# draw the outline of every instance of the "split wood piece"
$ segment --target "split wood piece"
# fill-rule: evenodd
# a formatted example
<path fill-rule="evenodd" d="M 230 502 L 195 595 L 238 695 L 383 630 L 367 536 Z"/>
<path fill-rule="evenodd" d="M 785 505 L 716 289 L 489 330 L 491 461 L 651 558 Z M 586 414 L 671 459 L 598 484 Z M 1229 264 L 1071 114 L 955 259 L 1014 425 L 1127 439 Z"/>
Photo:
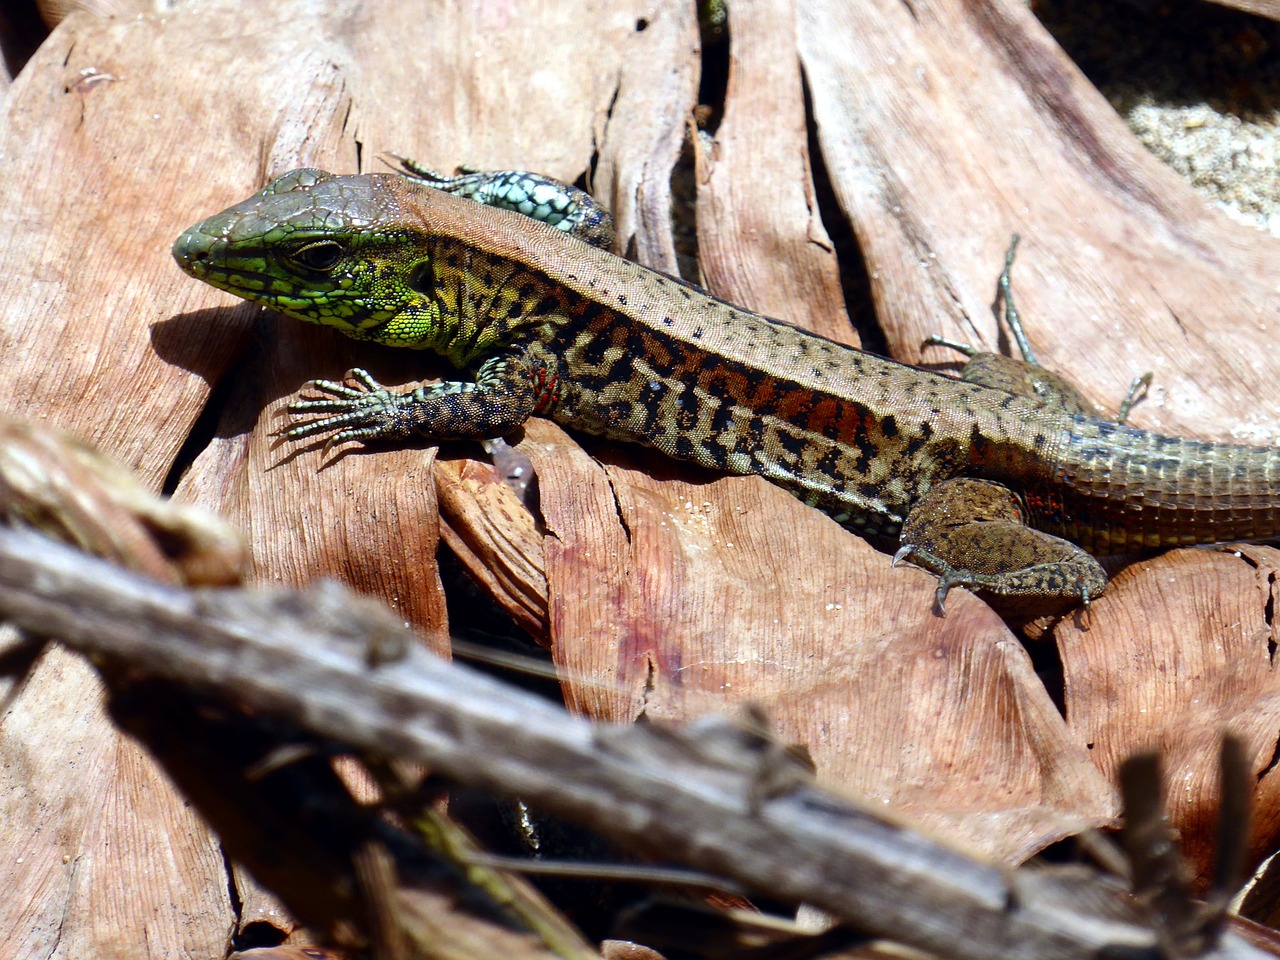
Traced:
<path fill-rule="evenodd" d="M 845 310 L 838 261 L 818 208 L 811 167 L 800 64 L 796 46 L 796 13 L 794 0 L 771 0 L 767 3 L 745 4 L 732 12 L 724 112 L 711 141 L 696 137 L 698 255 L 704 285 L 717 296 L 854 347 L 860 345 Z"/>
<path fill-rule="evenodd" d="M 472 578 L 481 584 L 518 625 L 539 642 L 548 643 L 547 589 L 543 540 L 533 515 L 492 464 L 452 457 L 436 460 L 433 473 L 441 514 L 441 535 Z"/>
<path fill-rule="evenodd" d="M 626 53 L 603 77 L 611 95 L 607 110 L 596 113 L 594 132 L 599 152 L 592 191 L 615 216 L 616 250 L 652 268 L 679 276 L 672 222 L 671 174 L 678 160 L 697 97 L 699 40 L 695 6 L 685 3 L 664 2 L 648 5 L 634 4 L 628 13 L 620 8 L 615 15 L 633 31 L 628 37 L 613 37 L 613 42 L 625 45 Z"/>
<path fill-rule="evenodd" d="M 1196 893 L 1203 893 L 1213 871 L 1220 797 L 1215 759 L 1224 730 L 1240 737 L 1255 776 L 1253 806 L 1257 812 L 1247 847 L 1250 871 L 1280 846 L 1280 776 L 1274 766 L 1280 728 L 1280 695 L 1273 652 L 1279 639 L 1273 615 L 1280 550 L 1263 546 L 1241 546 L 1238 551 L 1183 550 L 1131 566 L 1119 575 L 1116 594 L 1106 594 L 1091 609 L 1087 630 L 1065 622 L 1056 629 L 1064 670 L 1065 706 L 1073 736 L 1088 746 L 1095 763 L 1111 781 L 1123 759 L 1139 750 L 1158 749 L 1163 759 L 1170 821 L 1180 836 L 1183 854 L 1191 865 Z M 1152 605 L 1143 607 L 1133 599 L 1152 596 Z M 1143 589 L 1126 589 L 1134 581 L 1144 581 Z"/>

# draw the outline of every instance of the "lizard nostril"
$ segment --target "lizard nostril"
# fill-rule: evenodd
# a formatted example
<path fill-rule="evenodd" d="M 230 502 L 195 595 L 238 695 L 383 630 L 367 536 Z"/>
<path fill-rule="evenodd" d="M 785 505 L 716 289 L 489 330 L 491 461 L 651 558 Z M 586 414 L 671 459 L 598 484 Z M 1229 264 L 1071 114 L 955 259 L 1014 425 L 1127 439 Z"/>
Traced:
<path fill-rule="evenodd" d="M 174 243 L 171 251 L 175 260 L 182 266 L 207 262 L 210 257 L 210 251 L 208 245 L 203 243 L 199 234 L 188 232 L 182 234 Z"/>

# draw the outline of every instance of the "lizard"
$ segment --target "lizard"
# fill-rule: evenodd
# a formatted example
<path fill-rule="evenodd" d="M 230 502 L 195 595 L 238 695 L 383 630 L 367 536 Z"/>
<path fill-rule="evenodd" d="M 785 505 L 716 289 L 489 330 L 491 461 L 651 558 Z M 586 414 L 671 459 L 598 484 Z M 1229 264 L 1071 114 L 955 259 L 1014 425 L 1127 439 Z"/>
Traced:
<path fill-rule="evenodd" d="M 973 362 L 959 379 L 857 350 L 719 299 L 684 282 L 628 261 L 574 236 L 573 198 L 551 197 L 542 178 L 510 171 L 498 174 L 525 202 L 537 194 L 555 226 L 524 215 L 530 204 L 475 196 L 476 180 L 451 180 L 405 163 L 405 172 L 340 176 L 307 167 L 286 173 L 249 198 L 183 231 L 171 249 L 180 269 L 208 284 L 298 319 L 334 328 L 354 339 L 437 353 L 475 377 L 400 390 L 386 388 L 361 369 L 341 381 L 312 380 L 288 409 L 294 419 L 282 436 L 291 442 L 327 437 L 326 448 L 351 441 L 482 440 L 513 434 L 531 416 L 546 416 L 573 430 L 636 443 L 716 471 L 763 476 L 871 540 L 898 544 L 895 562 L 906 560 L 938 576 L 934 608 L 942 615 L 949 590 L 959 586 L 1020 609 L 1065 611 L 1098 598 L 1108 578 L 1097 557 L 1162 547 L 1271 538 L 1280 534 L 1280 450 L 1167 436 L 1111 421 L 1039 376 L 992 375 Z M 574 215 L 599 228 L 589 197 Z"/>

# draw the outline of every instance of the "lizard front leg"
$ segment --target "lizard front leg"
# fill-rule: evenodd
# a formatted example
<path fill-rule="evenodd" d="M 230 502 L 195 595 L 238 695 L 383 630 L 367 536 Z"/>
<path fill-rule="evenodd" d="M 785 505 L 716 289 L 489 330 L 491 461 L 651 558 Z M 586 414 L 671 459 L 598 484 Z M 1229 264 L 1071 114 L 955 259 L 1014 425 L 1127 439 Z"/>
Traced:
<path fill-rule="evenodd" d="M 903 526 L 895 562 L 906 560 L 939 576 L 935 607 L 940 615 L 945 613 L 945 599 L 951 587 L 960 586 L 1005 602 L 996 603 L 1005 612 L 1033 611 L 1046 614 L 1088 603 L 1104 591 L 1108 577 L 1098 561 L 1072 542 L 1026 526 L 1018 497 L 1008 488 L 996 482 L 972 478 L 955 478 L 934 486 L 912 507 Z"/>
<path fill-rule="evenodd" d="M 504 436 L 522 425 L 544 399 L 546 378 L 519 356 L 505 355 L 492 358 L 479 368 L 475 382 L 445 381 L 400 393 L 383 386 L 361 368 L 349 371 L 346 377 L 356 384 L 316 379 L 303 387 L 319 396 L 305 396 L 289 404 L 286 411 L 295 420 L 280 436 L 292 442 L 329 433 L 326 449 L 351 440 L 365 441 L 422 438 L 429 440 L 481 440 Z"/>

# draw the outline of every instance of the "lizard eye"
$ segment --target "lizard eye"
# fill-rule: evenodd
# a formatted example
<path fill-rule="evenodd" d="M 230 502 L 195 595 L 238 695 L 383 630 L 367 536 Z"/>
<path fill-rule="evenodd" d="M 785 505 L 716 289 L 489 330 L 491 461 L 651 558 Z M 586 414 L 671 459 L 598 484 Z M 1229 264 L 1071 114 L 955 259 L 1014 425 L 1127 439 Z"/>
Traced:
<path fill-rule="evenodd" d="M 339 242 L 328 240 L 321 240 L 306 244 L 287 253 L 287 258 L 298 266 L 315 273 L 327 273 L 337 266 L 345 252 L 343 247 Z"/>

